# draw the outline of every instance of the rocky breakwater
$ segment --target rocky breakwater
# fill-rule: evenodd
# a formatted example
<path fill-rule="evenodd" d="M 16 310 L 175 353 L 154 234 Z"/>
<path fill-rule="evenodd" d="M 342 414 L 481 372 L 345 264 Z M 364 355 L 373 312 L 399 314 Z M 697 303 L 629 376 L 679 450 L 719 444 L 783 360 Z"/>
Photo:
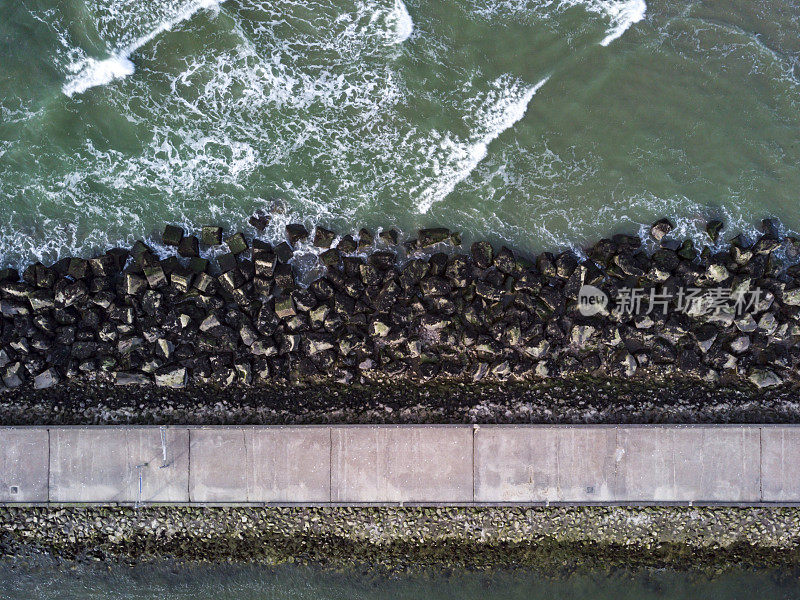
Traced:
<path fill-rule="evenodd" d="M 416 239 L 401 242 L 396 230 L 340 236 L 319 226 L 313 233 L 297 223 L 286 227 L 287 240 L 275 245 L 237 233 L 227 236 L 220 227 L 204 227 L 197 238 L 174 226 L 166 226 L 162 241 L 176 253 L 162 258 L 141 240 L 129 249 L 113 249 L 92 259 L 65 258 L 52 265 L 32 264 L 21 275 L 12 269 L 0 270 L 0 388 L 50 388 L 68 381 L 163 387 L 255 385 L 278 381 L 340 382 L 519 381 L 587 375 L 623 379 L 655 380 L 676 377 L 761 388 L 797 385 L 800 360 L 800 268 L 777 256 L 795 257 L 800 247 L 794 239 L 779 236 L 772 221 L 764 221 L 759 239 L 734 238 L 721 249 L 696 248 L 691 241 L 670 239 L 671 224 L 664 219 L 653 225 L 647 251 L 639 237 L 624 234 L 601 240 L 582 255 L 567 251 L 556 255 L 546 252 L 531 260 L 481 241 L 462 252 L 458 235 L 442 228 L 420 230 Z M 296 246 L 314 244 L 319 249 L 320 277 L 303 287 L 292 265 Z M 723 224 L 708 223 L 709 243 L 716 242 Z"/>

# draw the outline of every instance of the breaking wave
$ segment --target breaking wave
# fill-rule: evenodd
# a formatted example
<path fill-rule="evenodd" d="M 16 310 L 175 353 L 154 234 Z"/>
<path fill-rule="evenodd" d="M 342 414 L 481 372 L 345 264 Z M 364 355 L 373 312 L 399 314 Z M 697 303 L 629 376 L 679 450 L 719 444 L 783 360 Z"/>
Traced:
<path fill-rule="evenodd" d="M 439 145 L 429 158 L 435 175 L 435 180 L 424 184 L 412 190 L 412 194 L 418 198 L 416 206 L 419 213 L 426 214 L 433 204 L 446 198 L 455 188 L 457 184 L 466 179 L 479 163 L 487 156 L 489 144 L 523 118 L 531 100 L 536 93 L 550 78 L 546 77 L 534 85 L 525 86 L 517 82 L 507 83 L 506 78 L 502 78 L 494 82 L 494 90 L 489 95 L 480 113 L 478 124 L 469 141 L 465 143 L 454 141 L 450 135 L 445 135 L 440 138 Z M 444 151 L 443 160 L 436 155 Z"/>
<path fill-rule="evenodd" d="M 218 8 L 223 0 L 195 0 L 188 4 L 171 17 L 163 21 L 150 31 L 122 48 L 115 50 L 109 58 L 101 60 L 88 57 L 76 63 L 70 64 L 67 68 L 71 73 L 61 90 L 68 98 L 76 94 L 81 94 L 94 87 L 105 85 L 117 79 L 123 78 L 133 74 L 135 70 L 134 64 L 130 59 L 132 54 L 164 32 L 172 29 L 180 23 L 188 19 L 201 10 L 212 10 Z"/>

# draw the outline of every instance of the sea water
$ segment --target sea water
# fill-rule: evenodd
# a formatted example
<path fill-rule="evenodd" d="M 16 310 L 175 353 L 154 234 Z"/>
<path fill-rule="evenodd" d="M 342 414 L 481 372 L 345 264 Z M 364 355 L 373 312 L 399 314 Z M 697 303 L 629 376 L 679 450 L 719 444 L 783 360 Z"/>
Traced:
<path fill-rule="evenodd" d="M 708 218 L 722 218 L 729 226 L 722 238 L 753 230 L 762 217 L 777 216 L 788 230 L 800 230 L 800 80 L 800 3 L 794 0 L 353 0 L 0 0 L 0 267 L 91 253 L 157 236 L 167 221 L 192 228 L 211 223 L 248 231 L 247 218 L 259 209 L 273 215 L 264 237 L 282 240 L 285 223 L 323 224 L 343 233 L 394 226 L 410 234 L 419 226 L 444 225 L 463 232 L 465 242 L 481 238 L 529 252 L 583 245 L 618 231 L 635 232 L 662 215 L 675 219 L 679 233 L 704 241 L 703 227 Z"/>

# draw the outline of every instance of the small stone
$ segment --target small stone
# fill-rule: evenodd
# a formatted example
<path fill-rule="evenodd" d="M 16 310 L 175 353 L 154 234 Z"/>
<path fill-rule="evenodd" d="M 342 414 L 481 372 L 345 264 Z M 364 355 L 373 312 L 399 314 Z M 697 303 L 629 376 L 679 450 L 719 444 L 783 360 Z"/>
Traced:
<path fill-rule="evenodd" d="M 174 344 L 170 341 L 163 338 L 159 338 L 156 343 L 156 355 L 159 357 L 168 361 L 172 358 L 175 349 Z"/>
<path fill-rule="evenodd" d="M 162 241 L 165 245 L 178 247 L 184 236 L 184 230 L 180 227 L 172 225 L 167 225 L 162 234 Z"/>
<path fill-rule="evenodd" d="M 385 323 L 378 318 L 370 323 L 369 331 L 370 335 L 374 337 L 378 337 L 382 338 L 387 336 L 391 330 L 390 326 Z"/>
<path fill-rule="evenodd" d="M 227 239 L 226 243 L 230 251 L 233 255 L 237 255 L 245 252 L 248 248 L 248 244 L 243 234 L 241 233 L 237 233 Z"/>
<path fill-rule="evenodd" d="M 34 378 L 34 389 L 46 389 L 56 385 L 59 381 L 59 376 L 57 371 L 53 368 L 50 368 L 41 373 Z"/>
<path fill-rule="evenodd" d="M 797 289 L 784 290 L 782 296 L 782 301 L 784 305 L 791 306 L 800 306 L 800 288 L 795 288 Z"/>
<path fill-rule="evenodd" d="M 657 221 L 651 226 L 650 231 L 651 236 L 658 241 L 660 241 L 668 234 L 674 229 L 674 225 L 666 218 Z"/>
<path fill-rule="evenodd" d="M 201 323 L 199 327 L 202 332 L 207 332 L 219 327 L 223 325 L 215 313 L 210 313 Z"/>
<path fill-rule="evenodd" d="M 735 320 L 734 322 L 736 326 L 741 332 L 746 333 L 750 333 L 756 330 L 758 326 L 751 314 L 746 314 L 741 317 Z"/>
<path fill-rule="evenodd" d="M 710 264 L 706 271 L 706 276 L 709 280 L 717 283 L 721 283 L 730 277 L 730 273 L 724 265 L 720 264 Z"/>

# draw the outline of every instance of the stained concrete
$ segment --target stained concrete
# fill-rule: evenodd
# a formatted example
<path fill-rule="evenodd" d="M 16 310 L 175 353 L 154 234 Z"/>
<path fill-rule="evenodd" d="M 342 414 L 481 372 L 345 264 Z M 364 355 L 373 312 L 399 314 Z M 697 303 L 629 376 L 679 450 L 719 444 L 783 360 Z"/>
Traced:
<path fill-rule="evenodd" d="M 65 503 L 274 503 L 278 504 L 375 503 L 638 503 L 800 503 L 800 426 L 544 426 L 506 425 L 488 426 L 371 425 L 365 426 L 164 427 L 0 427 L 0 502 Z M 162 434 L 165 440 L 166 461 L 162 454 Z"/>
<path fill-rule="evenodd" d="M 481 502 L 597 502 L 618 500 L 615 489 L 615 476 L 616 428 L 584 428 L 505 426 L 479 426 L 475 432 L 475 500 Z"/>
<path fill-rule="evenodd" d="M 788 426 L 777 426 L 761 429 L 761 464 L 762 496 L 764 501 L 775 502 L 797 502 L 800 497 L 800 428 Z"/>
<path fill-rule="evenodd" d="M 619 500 L 642 502 L 660 501 L 683 502 L 760 502 L 760 430 L 756 427 L 675 426 L 655 427 L 617 427 L 619 454 L 617 464 L 616 495 Z"/>
<path fill-rule="evenodd" d="M 83 428 L 52 428 L 50 432 L 50 502 L 188 502 L 189 444 L 188 430 L 181 428 L 164 428 L 167 456 L 164 462 L 161 429 L 157 427 L 137 427 Z"/>
<path fill-rule="evenodd" d="M 330 502 L 330 429 L 325 427 L 245 427 L 225 429 L 195 429 L 191 431 L 192 466 L 190 480 L 190 497 L 193 502 L 244 502 L 299 503 Z"/>
<path fill-rule="evenodd" d="M 472 445 L 472 426 L 438 426 L 416 427 L 394 426 L 332 427 L 331 501 L 348 503 L 383 502 L 471 502 L 473 498 Z"/>
<path fill-rule="evenodd" d="M 0 426 L 0 502 L 48 502 L 49 443 L 47 429 L 5 428 Z"/>

